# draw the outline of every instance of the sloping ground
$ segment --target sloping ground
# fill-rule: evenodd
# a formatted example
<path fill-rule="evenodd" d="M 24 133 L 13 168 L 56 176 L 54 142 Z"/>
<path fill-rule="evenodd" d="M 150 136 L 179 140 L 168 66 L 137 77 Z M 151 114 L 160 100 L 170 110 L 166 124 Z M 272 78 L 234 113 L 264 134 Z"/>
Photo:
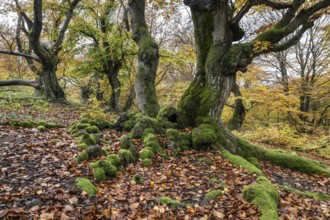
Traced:
<path fill-rule="evenodd" d="M 9 219 L 137 219 L 141 218 L 150 219 L 259 219 L 260 213 L 255 206 L 243 200 L 242 195 L 243 188 L 253 182 L 256 177 L 247 173 L 246 171 L 222 158 L 220 152 L 203 152 L 191 150 L 185 152 L 178 158 L 173 157 L 171 150 L 166 150 L 169 155 L 168 159 L 156 156 L 151 167 L 143 167 L 140 161 L 129 165 L 123 172 L 119 172 L 115 178 L 95 184 L 98 190 L 96 198 L 89 198 L 85 193 L 76 189 L 74 183 L 75 177 L 83 177 L 94 180 L 88 163 L 76 164 L 75 159 L 78 151 L 73 140 L 67 132 L 67 128 L 49 129 L 42 133 L 34 129 L 4 126 L 0 126 L 0 218 Z M 302 191 L 306 190 L 317 192 L 329 193 L 329 178 L 322 177 L 317 175 L 307 175 L 285 169 L 266 163 L 261 163 L 263 173 L 277 186 L 280 194 L 280 204 L 278 211 L 281 219 L 325 219 L 330 218 L 330 203 L 325 201 L 318 201 L 304 195 L 298 195 L 283 189 L 279 185 L 290 185 Z M 71 121 L 78 120 L 79 113 L 75 113 L 72 109 L 62 109 L 62 113 L 57 112 L 55 116 L 43 112 L 57 123 L 65 122 L 67 126 Z M 104 130 L 105 138 L 109 142 L 111 152 L 117 152 L 120 146 L 118 139 L 123 134 L 110 130 Z M 161 205 L 158 199 L 163 195 L 190 205 L 186 208 L 182 207 L 172 208 L 165 205 Z M 222 194 L 214 199 L 206 199 L 205 194 L 212 190 L 221 190 Z M 145 180 L 141 185 L 131 179 L 138 174 Z M 208 158 L 209 164 L 205 162 L 200 162 L 199 158 Z M 142 144 L 136 140 L 135 145 L 140 149 Z"/>

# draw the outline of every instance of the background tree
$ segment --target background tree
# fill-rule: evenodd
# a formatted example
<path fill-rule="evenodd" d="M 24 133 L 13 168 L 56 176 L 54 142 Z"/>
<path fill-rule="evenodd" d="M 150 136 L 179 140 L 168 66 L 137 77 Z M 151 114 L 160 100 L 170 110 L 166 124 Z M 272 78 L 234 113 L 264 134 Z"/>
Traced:
<path fill-rule="evenodd" d="M 73 16 L 73 12 L 80 0 L 75 0 L 71 2 L 65 1 L 61 3 L 53 2 L 48 5 L 49 8 L 58 7 L 62 9 L 62 11 L 53 11 L 53 19 L 46 22 L 54 21 L 53 26 L 51 29 L 52 38 L 51 36 L 52 43 L 48 42 L 49 44 L 42 43 L 41 34 L 44 26 L 43 15 L 49 13 L 43 10 L 43 4 L 42 0 L 33 0 L 33 19 L 30 19 L 28 15 L 24 10 L 17 0 L 15 1 L 18 13 L 23 19 L 25 23 L 22 27 L 29 40 L 29 43 L 34 53 L 40 61 L 42 66 L 42 69 L 40 73 L 40 77 L 43 83 L 46 97 L 49 98 L 53 98 L 59 100 L 65 100 L 65 94 L 58 82 L 56 74 L 57 66 L 60 63 L 58 55 L 62 48 L 66 30 Z"/>
<path fill-rule="evenodd" d="M 97 72 L 105 75 L 108 79 L 111 87 L 110 110 L 117 112 L 120 110 L 120 105 L 121 83 L 119 79 L 119 72 L 123 65 L 127 54 L 133 53 L 133 50 L 129 35 L 125 29 L 125 22 L 117 17 L 120 13 L 119 7 L 117 1 L 85 1 L 83 7 L 83 9 L 79 15 L 74 20 L 73 31 L 76 31 L 81 34 L 84 38 L 89 40 L 83 44 L 83 47 L 88 49 L 88 61 L 84 60 L 79 66 L 78 71 L 89 72 Z"/>

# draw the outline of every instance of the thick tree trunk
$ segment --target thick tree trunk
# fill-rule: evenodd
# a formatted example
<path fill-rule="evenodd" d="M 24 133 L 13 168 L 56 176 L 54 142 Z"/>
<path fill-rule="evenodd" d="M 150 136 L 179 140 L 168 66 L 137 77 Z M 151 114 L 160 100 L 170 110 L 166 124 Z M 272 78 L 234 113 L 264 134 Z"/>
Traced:
<path fill-rule="evenodd" d="M 107 73 L 105 74 L 109 77 L 108 78 L 111 88 L 110 105 L 110 110 L 114 112 L 119 112 L 120 110 L 120 105 L 119 103 L 121 91 L 121 84 L 118 78 L 118 73 L 120 69 L 121 65 L 121 64 L 119 65 L 115 65 L 114 68 L 107 69 Z M 113 64 L 108 64 L 111 65 Z"/>
<path fill-rule="evenodd" d="M 47 99 L 52 99 L 58 101 L 65 101 L 65 94 L 63 90 L 59 84 L 56 74 L 57 64 L 58 63 L 54 61 L 55 58 L 48 60 L 48 62 L 47 63 L 43 63 L 43 71 L 41 75 L 42 75 L 43 83 L 46 96 Z"/>
<path fill-rule="evenodd" d="M 129 10 L 131 14 L 131 23 L 133 35 L 133 39 L 139 47 L 138 62 L 138 73 L 137 71 L 134 87 L 138 105 L 138 107 L 141 112 L 153 117 L 157 116 L 159 110 L 159 106 L 156 93 L 154 84 L 155 84 L 156 73 L 159 60 L 158 47 L 151 35 L 146 24 L 145 17 L 145 0 L 131 0 L 129 3 Z"/>
<path fill-rule="evenodd" d="M 206 116 L 211 116 L 215 118 L 220 122 L 220 116 L 231 91 L 232 86 L 235 82 L 235 75 L 238 67 L 233 65 L 237 55 L 240 51 L 240 48 L 232 47 L 233 35 L 229 24 L 228 17 L 229 10 L 228 9 L 227 1 L 222 0 L 217 2 L 212 5 L 212 10 L 196 7 L 192 5 L 195 2 L 186 1 L 185 3 L 191 7 L 197 48 L 197 72 L 195 78 L 189 87 L 185 92 L 179 104 L 179 108 L 184 115 L 188 119 L 187 123 L 193 126 L 198 125 L 200 119 Z"/>
<path fill-rule="evenodd" d="M 37 97 L 41 97 L 45 95 L 44 90 L 43 81 L 42 79 L 38 74 L 35 81 L 38 83 L 39 87 L 37 88 L 35 88 L 35 96 Z"/>
<path fill-rule="evenodd" d="M 241 98 L 237 98 L 241 96 L 241 94 L 239 88 L 240 87 L 236 84 L 235 84 L 232 89 L 232 91 L 236 97 L 235 102 L 234 112 L 232 118 L 229 120 L 228 127 L 229 130 L 240 130 L 241 126 L 242 127 L 246 114 L 246 110 L 244 106 L 243 101 Z"/>
<path fill-rule="evenodd" d="M 130 111 L 129 110 L 133 105 L 133 101 L 135 97 L 135 93 L 134 88 L 133 86 L 131 89 L 130 87 L 130 92 L 125 104 L 124 108 L 123 109 L 124 112 Z"/>

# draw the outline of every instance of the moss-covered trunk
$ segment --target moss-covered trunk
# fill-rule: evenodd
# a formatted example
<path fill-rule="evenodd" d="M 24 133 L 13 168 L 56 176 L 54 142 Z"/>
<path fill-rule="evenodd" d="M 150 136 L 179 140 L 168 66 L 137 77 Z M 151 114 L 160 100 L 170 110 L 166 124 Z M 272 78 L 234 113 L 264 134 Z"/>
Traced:
<path fill-rule="evenodd" d="M 232 51 L 233 33 L 228 20 L 230 11 L 227 1 L 219 1 L 215 2 L 211 5 L 197 6 L 193 5 L 196 1 L 186 1 L 185 3 L 191 7 L 194 26 L 196 46 L 197 46 L 197 72 L 195 78 L 189 87 L 185 92 L 179 104 L 179 108 L 184 115 L 188 118 L 188 123 L 193 126 L 197 125 L 200 118 L 210 115 L 220 121 L 220 115 L 231 91 L 231 89 L 235 81 L 236 69 L 231 65 L 235 62 L 236 54 L 240 50 Z"/>
<path fill-rule="evenodd" d="M 129 3 L 129 8 L 131 15 L 131 24 L 133 33 L 132 37 L 139 47 L 138 62 L 138 70 L 135 81 L 134 86 L 138 107 L 141 112 L 153 117 L 157 116 L 159 110 L 159 106 L 156 93 L 154 84 L 155 84 L 156 73 L 159 60 L 158 47 L 151 35 L 148 29 L 145 19 L 145 0 L 131 0 Z"/>
<path fill-rule="evenodd" d="M 241 98 L 239 98 L 241 95 L 239 88 L 240 87 L 236 84 L 235 84 L 232 89 L 233 94 L 234 92 L 235 98 L 235 102 L 234 111 L 232 116 L 228 123 L 228 128 L 231 130 L 240 130 L 240 129 L 243 124 L 244 118 L 245 120 L 246 111 L 245 107 Z"/>

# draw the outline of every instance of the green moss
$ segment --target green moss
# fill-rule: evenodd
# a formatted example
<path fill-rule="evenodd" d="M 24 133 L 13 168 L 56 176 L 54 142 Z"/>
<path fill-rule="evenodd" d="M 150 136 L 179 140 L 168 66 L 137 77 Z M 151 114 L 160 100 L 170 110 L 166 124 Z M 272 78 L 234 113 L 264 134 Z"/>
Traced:
<path fill-rule="evenodd" d="M 74 129 L 72 129 L 69 131 L 71 135 L 76 136 L 75 134 L 79 133 L 80 130 L 76 128 Z M 78 136 L 79 136 L 79 135 L 78 134 Z"/>
<path fill-rule="evenodd" d="M 243 191 L 243 198 L 249 202 L 251 202 L 258 207 L 261 211 L 261 220 L 269 220 L 278 219 L 277 209 L 277 205 L 279 200 L 279 196 L 278 193 L 275 188 L 269 181 L 266 177 L 261 176 L 257 178 L 257 182 L 244 188 Z"/>
<path fill-rule="evenodd" d="M 39 125 L 37 128 L 38 131 L 42 132 L 46 131 L 46 127 L 42 125 Z"/>
<path fill-rule="evenodd" d="M 136 174 L 135 176 L 134 174 L 133 181 L 136 182 L 138 184 L 143 184 L 144 183 L 144 179 L 142 178 L 140 174 Z"/>
<path fill-rule="evenodd" d="M 208 165 L 212 165 L 213 163 L 214 162 L 210 159 L 205 157 L 201 158 L 198 158 L 198 162 L 205 163 Z"/>
<path fill-rule="evenodd" d="M 185 127 L 185 123 L 183 118 L 179 112 L 175 107 L 171 106 L 163 106 L 158 113 L 157 118 L 157 119 L 163 127 L 168 128 L 183 128 Z"/>
<path fill-rule="evenodd" d="M 168 139 L 171 143 L 171 145 L 177 150 L 175 151 L 179 151 L 178 153 L 183 150 L 186 150 L 190 148 L 192 144 L 191 141 L 191 134 L 187 132 L 178 132 L 177 130 L 173 129 L 167 129 L 166 134 L 168 138 Z"/>
<path fill-rule="evenodd" d="M 198 125 L 197 121 L 201 118 L 207 117 L 211 108 L 215 102 L 215 98 L 213 89 L 209 88 L 206 84 L 205 76 L 201 77 L 195 77 L 194 81 L 190 85 L 187 90 L 183 94 L 179 104 L 179 110 L 185 119 L 186 117 L 187 125 L 194 126 Z"/>
<path fill-rule="evenodd" d="M 87 118 L 82 118 L 80 121 L 81 124 L 91 124 L 92 120 Z"/>
<path fill-rule="evenodd" d="M 35 125 L 31 122 L 26 121 L 22 121 L 18 123 L 19 126 L 27 128 L 33 128 L 34 126 Z"/>
<path fill-rule="evenodd" d="M 125 149 L 129 149 L 130 148 L 132 144 L 131 140 L 131 136 L 128 134 L 124 134 L 126 135 L 123 135 L 120 137 L 120 141 L 121 147 Z"/>
<path fill-rule="evenodd" d="M 80 149 L 85 150 L 88 146 L 84 143 L 80 143 L 82 144 L 78 144 L 77 147 Z"/>
<path fill-rule="evenodd" d="M 113 123 L 102 118 L 96 118 L 93 120 L 95 124 L 98 128 L 102 130 L 103 129 L 111 128 L 113 125 Z"/>
<path fill-rule="evenodd" d="M 301 191 L 292 187 L 293 186 L 284 185 L 286 186 L 279 185 L 280 188 L 293 193 L 300 195 L 304 195 L 316 199 L 314 200 L 323 201 L 330 201 L 330 195 L 325 194 L 321 192 L 307 192 Z"/>
<path fill-rule="evenodd" d="M 121 159 L 122 162 L 124 166 L 126 166 L 131 163 L 134 163 L 135 159 L 131 152 L 130 151 L 125 149 L 122 149 L 118 151 L 118 155 Z"/>
<path fill-rule="evenodd" d="M 211 178 L 210 181 L 214 183 L 221 184 L 223 184 L 221 181 L 215 178 Z"/>
<path fill-rule="evenodd" d="M 192 138 L 193 148 L 200 150 L 206 150 L 211 148 L 215 143 L 217 138 L 214 127 L 212 125 L 206 124 L 202 124 L 200 125 L 192 131 Z"/>
<path fill-rule="evenodd" d="M 108 179 L 108 178 L 105 174 L 105 170 L 103 168 L 99 167 L 94 169 L 93 170 L 93 176 L 96 181 L 103 181 Z"/>
<path fill-rule="evenodd" d="M 141 113 L 130 113 L 126 116 L 127 118 L 127 119 L 124 124 L 123 126 L 123 130 L 128 132 L 132 130 L 136 123 L 139 118 L 144 117 L 145 117 L 145 115 Z"/>
<path fill-rule="evenodd" d="M 89 179 L 83 178 L 76 178 L 75 183 L 77 187 L 78 188 L 83 191 L 86 192 L 89 197 L 95 196 L 97 188 L 93 185 Z"/>
<path fill-rule="evenodd" d="M 252 174 L 253 173 L 260 175 L 263 175 L 262 171 L 256 167 L 251 163 L 242 157 L 240 156 L 231 154 L 231 153 L 223 148 L 220 148 L 220 150 L 222 154 L 222 156 L 230 161 L 231 163 L 239 165 Z"/>
<path fill-rule="evenodd" d="M 281 29 L 273 28 L 259 35 L 256 39 L 258 41 L 266 41 L 273 42 L 278 40 L 276 39 L 282 39 L 284 33 L 285 35 L 286 33 L 285 29 Z"/>
<path fill-rule="evenodd" d="M 76 128 L 80 130 L 83 129 L 87 128 L 88 127 L 92 125 L 84 123 L 80 123 L 76 125 Z"/>
<path fill-rule="evenodd" d="M 218 196 L 222 194 L 222 191 L 220 190 L 213 190 L 205 194 L 205 198 L 208 199 L 214 199 L 218 197 Z"/>
<path fill-rule="evenodd" d="M 95 136 L 93 136 L 89 134 L 83 134 L 81 138 L 80 143 L 84 143 L 88 146 L 96 145 L 96 141 L 94 137 Z"/>
<path fill-rule="evenodd" d="M 261 168 L 261 167 L 257 158 L 253 157 L 250 157 L 246 159 L 248 161 L 252 164 L 259 169 Z"/>
<path fill-rule="evenodd" d="M 86 149 L 86 150 L 88 154 L 89 158 L 95 158 L 100 157 L 106 154 L 106 153 L 102 148 L 102 147 L 98 145 L 93 145 L 95 146 L 88 146 Z"/>
<path fill-rule="evenodd" d="M 141 138 L 145 130 L 149 128 L 153 129 L 155 132 L 156 133 L 164 133 L 164 130 L 160 124 L 157 120 L 149 117 L 142 117 L 137 120 L 137 122 L 134 127 L 131 131 L 132 135 L 132 138 Z"/>
<path fill-rule="evenodd" d="M 76 162 L 80 163 L 79 162 L 90 160 L 89 159 L 89 158 L 88 154 L 86 150 L 85 150 L 81 152 L 80 152 L 77 157 L 76 160 Z"/>
<path fill-rule="evenodd" d="M 152 160 L 150 159 L 144 159 L 142 160 L 142 164 L 144 167 L 148 167 L 152 165 Z"/>
<path fill-rule="evenodd" d="M 9 123 L 10 126 L 19 126 L 19 121 L 15 120 L 11 120 Z"/>
<path fill-rule="evenodd" d="M 158 200 L 161 205 L 165 204 L 171 207 L 171 208 L 186 207 L 186 205 L 178 200 L 174 200 L 168 197 L 159 197 Z"/>
<path fill-rule="evenodd" d="M 314 174 L 323 174 L 329 177 L 330 175 L 330 171 L 328 170 L 318 162 L 313 160 L 291 154 L 287 152 L 277 151 L 269 151 L 257 146 L 253 145 L 246 141 L 238 138 L 239 147 L 237 153 L 238 154 L 245 158 L 255 157 L 259 160 L 264 161 L 268 161 L 274 164 L 287 168 L 305 173 Z"/>
<path fill-rule="evenodd" d="M 122 164 L 121 158 L 116 154 L 111 154 L 107 156 L 106 160 L 107 160 L 112 164 L 117 167 L 120 167 Z"/>
<path fill-rule="evenodd" d="M 46 126 L 47 122 L 43 121 L 39 121 L 35 124 L 38 126 Z"/>
<path fill-rule="evenodd" d="M 144 159 L 152 159 L 154 157 L 154 153 L 151 151 L 147 149 L 142 149 L 142 150 L 139 155 L 139 158 Z"/>
<path fill-rule="evenodd" d="M 54 123 L 47 123 L 46 126 L 46 128 L 62 128 L 66 126 Z"/>
<path fill-rule="evenodd" d="M 100 133 L 100 131 L 98 127 L 96 126 L 88 126 L 90 127 L 86 127 L 85 129 L 88 133 L 93 134 Z"/>
<path fill-rule="evenodd" d="M 151 148 L 153 153 L 158 153 L 163 151 L 163 150 L 160 146 L 157 138 L 155 134 L 151 133 L 144 133 L 142 142 L 146 145 L 144 146 Z"/>
<path fill-rule="evenodd" d="M 95 174 L 95 171 L 97 174 L 95 175 L 100 175 L 101 178 L 103 178 L 102 173 L 101 171 L 97 171 L 98 169 L 102 169 L 106 178 L 107 179 L 111 177 L 115 177 L 117 172 L 117 168 L 110 162 L 107 160 L 100 160 L 96 162 L 91 164 L 90 166 L 93 168 Z M 103 179 L 96 179 L 100 177 L 94 176 L 96 180 L 105 180 Z"/>
<path fill-rule="evenodd" d="M 330 175 L 330 171 L 323 167 L 317 162 L 310 159 L 305 158 L 289 154 L 290 153 L 271 151 L 267 151 L 265 155 L 265 160 L 269 161 L 274 164 L 280 165 L 280 166 L 288 168 L 306 173 L 312 174 L 315 173 L 320 174 L 324 174 L 329 177 Z"/>

